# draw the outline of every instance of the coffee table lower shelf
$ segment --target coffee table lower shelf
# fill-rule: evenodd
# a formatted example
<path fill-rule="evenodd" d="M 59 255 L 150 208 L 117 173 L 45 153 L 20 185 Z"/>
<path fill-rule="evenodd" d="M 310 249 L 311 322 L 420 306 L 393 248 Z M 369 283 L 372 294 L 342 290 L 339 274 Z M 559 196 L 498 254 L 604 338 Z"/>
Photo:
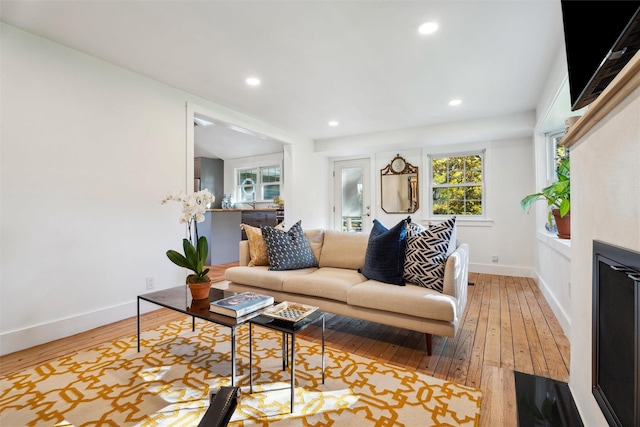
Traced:
<path fill-rule="evenodd" d="M 321 320 L 322 325 L 321 352 L 321 361 L 322 381 L 323 385 L 325 381 L 325 348 L 324 344 L 325 326 L 325 313 L 320 311 L 315 311 L 306 317 L 295 323 L 288 322 L 261 315 L 253 318 L 248 321 L 249 325 L 249 369 L 250 393 L 253 393 L 252 359 L 253 355 L 253 346 L 252 331 L 254 325 L 261 326 L 282 333 L 282 350 L 283 372 L 290 361 L 290 383 L 291 397 L 290 412 L 294 413 L 295 393 L 295 356 L 296 352 L 295 335 L 317 321 Z M 288 347 L 289 337 L 291 338 L 291 353 L 289 359 L 289 351 Z"/>
<path fill-rule="evenodd" d="M 140 353 L 140 338 L 141 334 L 140 315 L 141 315 L 140 306 L 141 301 L 143 301 L 164 307 L 168 309 L 188 315 L 192 317 L 192 331 L 195 331 L 195 319 L 198 318 L 230 329 L 231 353 L 231 386 L 236 386 L 237 369 L 236 364 L 236 329 L 248 321 L 247 317 L 237 319 L 208 311 L 210 307 L 210 302 L 234 295 L 236 293 L 230 291 L 211 288 L 208 299 L 198 300 L 193 300 L 186 286 L 182 285 L 177 287 L 170 288 L 137 296 L 137 349 Z"/>

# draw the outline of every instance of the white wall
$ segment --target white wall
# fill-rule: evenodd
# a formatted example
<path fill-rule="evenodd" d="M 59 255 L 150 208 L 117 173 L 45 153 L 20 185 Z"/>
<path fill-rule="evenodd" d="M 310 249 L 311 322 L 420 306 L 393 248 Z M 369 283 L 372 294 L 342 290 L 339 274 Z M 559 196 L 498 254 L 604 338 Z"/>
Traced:
<path fill-rule="evenodd" d="M 177 222 L 179 206 L 159 205 L 160 198 L 169 190 L 191 189 L 193 169 L 193 129 L 191 118 L 195 112 L 287 142 L 283 156 L 287 223 L 301 219 L 305 228 L 332 228 L 331 157 L 340 146 L 345 154 L 365 151 L 374 161 L 374 176 L 398 152 L 426 172 L 425 155 L 440 150 L 451 152 L 472 147 L 487 147 L 487 210 L 490 221 L 479 224 L 461 224 L 459 238 L 470 244 L 472 271 L 525 275 L 531 271 L 535 236 L 531 220 L 519 211 L 518 203 L 533 176 L 530 137 L 535 119 L 532 113 L 388 132 L 331 141 L 312 141 L 67 48 L 2 24 L 2 128 L 0 302 L 0 353 L 7 353 L 135 315 L 135 296 L 146 292 L 145 277 L 154 276 L 157 290 L 181 284 L 186 273 L 166 260 L 165 251 L 176 246 L 185 232 Z M 417 214 L 425 220 L 427 188 L 421 180 L 422 208 Z M 18 304 L 28 298 L 28 305 L 47 309 L 26 310 Z M 35 288 L 33 296 L 25 297 L 24 288 Z M 491 263 L 491 255 L 499 255 L 499 264 Z M 381 221 L 389 221 L 379 210 Z"/>
<path fill-rule="evenodd" d="M 588 425 L 598 426 L 607 424 L 591 392 L 592 350 L 592 240 L 598 240 L 640 252 L 640 177 L 638 170 L 640 154 L 640 88 L 638 88 L 601 121 L 576 144 L 571 147 L 572 223 L 572 256 L 571 273 L 572 317 L 579 320 L 572 325 L 570 338 L 571 344 L 571 372 L 570 387 L 583 420 L 588 420 Z"/>
<path fill-rule="evenodd" d="M 331 192 L 331 168 L 327 159 L 323 156 L 314 152 L 314 143 L 304 144 L 300 143 L 285 147 L 285 165 L 289 161 L 289 166 L 285 168 L 285 179 L 287 187 L 285 194 L 285 223 L 289 226 L 301 219 L 303 229 L 324 228 L 331 228 L 332 211 Z"/>
<path fill-rule="evenodd" d="M 540 230 L 537 235 L 536 261 L 534 275 L 535 280 L 566 335 L 570 337 L 571 325 L 571 280 L 570 276 L 571 260 L 571 241 L 560 239 L 555 235 Z"/>
<path fill-rule="evenodd" d="M 536 247 L 533 258 L 534 264 L 533 276 L 540 289 L 567 336 L 570 334 L 571 320 L 571 300 L 570 277 L 571 255 L 571 240 L 558 238 L 556 233 L 549 233 L 544 226 L 548 219 L 548 206 L 543 200 L 531 207 L 529 215 L 535 222 L 534 232 L 536 236 Z M 535 177 L 531 182 L 526 194 L 531 194 L 550 184 L 547 178 L 548 173 L 547 148 L 547 139 L 545 135 L 537 135 L 534 139 Z"/>
<path fill-rule="evenodd" d="M 532 258 L 533 268 L 533 277 L 564 331 L 570 337 L 571 325 L 571 290 L 570 285 L 571 241 L 560 239 L 555 235 L 546 231 L 544 225 L 547 221 L 548 206 L 542 201 L 535 204 L 530 210 L 530 215 L 536 223 L 534 228 L 536 247 Z M 532 155 L 534 160 L 535 176 L 532 177 L 525 195 L 537 192 L 548 184 L 547 140 L 546 133 L 552 133 L 563 130 L 565 118 L 576 113 L 571 112 L 567 74 L 566 52 L 562 45 L 557 54 L 537 107 L 536 131 Z"/>
<path fill-rule="evenodd" d="M 185 272 L 168 261 L 165 254 L 167 249 L 178 247 L 185 230 L 178 222 L 180 205 L 160 205 L 159 201 L 166 192 L 191 189 L 193 173 L 193 146 L 186 143 L 193 134 L 192 122 L 186 119 L 189 102 L 204 106 L 230 122 L 237 119 L 260 130 L 264 125 L 183 92 L 9 26 L 2 23 L 1 171 L 0 308 L 0 353 L 4 354 L 86 330 L 136 314 L 136 296 L 146 292 L 145 277 L 154 276 L 157 290 L 184 283 Z M 300 159 L 300 168 L 305 168 L 305 159 Z"/>
<path fill-rule="evenodd" d="M 458 239 L 470 245 L 470 271 L 494 274 L 510 275 L 530 277 L 532 273 L 535 242 L 535 225 L 534 218 L 521 212 L 518 202 L 526 195 L 534 176 L 532 157 L 532 138 L 515 137 L 505 140 L 445 145 L 440 146 L 430 145 L 419 149 L 413 148 L 374 152 L 372 164 L 372 219 L 377 219 L 385 226 L 389 228 L 408 216 L 415 222 L 424 224 L 442 220 L 429 216 L 429 154 L 452 154 L 472 151 L 485 150 L 486 192 L 486 220 L 458 219 Z M 383 211 L 380 204 L 380 172 L 393 158 L 398 153 L 413 165 L 419 167 L 420 207 L 414 214 L 388 214 Z M 497 263 L 491 262 L 494 255 L 499 257 Z"/>

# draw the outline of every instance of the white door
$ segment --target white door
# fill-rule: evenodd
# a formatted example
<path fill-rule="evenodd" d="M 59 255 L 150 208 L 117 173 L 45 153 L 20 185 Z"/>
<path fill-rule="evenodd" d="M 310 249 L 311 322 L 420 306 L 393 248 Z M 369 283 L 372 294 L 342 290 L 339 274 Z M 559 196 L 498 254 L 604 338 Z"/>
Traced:
<path fill-rule="evenodd" d="M 358 159 L 354 160 L 334 161 L 334 229 L 352 232 L 369 232 L 371 224 L 371 210 L 370 159 Z"/>

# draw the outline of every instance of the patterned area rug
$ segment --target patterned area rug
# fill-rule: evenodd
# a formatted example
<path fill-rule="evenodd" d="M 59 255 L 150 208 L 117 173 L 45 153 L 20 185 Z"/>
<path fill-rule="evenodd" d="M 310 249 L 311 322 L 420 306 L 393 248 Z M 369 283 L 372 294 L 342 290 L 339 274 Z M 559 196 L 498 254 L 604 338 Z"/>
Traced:
<path fill-rule="evenodd" d="M 196 331 L 192 333 L 190 318 L 142 333 L 141 352 L 137 352 L 136 336 L 101 345 L 0 379 L 0 425 L 6 427 L 34 425 L 45 426 L 196 426 L 207 409 L 209 392 L 230 383 L 230 348 L 229 329 L 201 321 L 196 322 Z M 253 383 L 255 393 L 249 394 L 248 326 L 244 325 L 237 330 L 238 359 L 237 363 L 238 385 L 242 387 L 240 403 L 233 416 L 230 426 L 471 426 L 478 425 L 481 396 L 480 390 L 469 388 L 330 348 L 325 351 L 325 385 L 321 380 L 321 345 L 296 338 L 296 367 L 295 412 L 290 414 L 290 370 L 282 371 L 281 334 L 264 328 L 254 327 Z"/>

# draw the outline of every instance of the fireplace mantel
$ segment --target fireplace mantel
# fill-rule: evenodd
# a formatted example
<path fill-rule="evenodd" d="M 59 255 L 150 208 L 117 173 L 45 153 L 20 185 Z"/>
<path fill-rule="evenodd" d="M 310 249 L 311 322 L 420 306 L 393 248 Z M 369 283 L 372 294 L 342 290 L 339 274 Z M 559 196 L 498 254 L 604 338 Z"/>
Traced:
<path fill-rule="evenodd" d="M 565 146 L 569 147 L 574 144 L 623 100 L 640 85 L 640 50 L 635 55 L 600 95 L 595 101 L 588 106 L 586 111 L 581 117 L 570 129 L 563 138 L 561 142 Z"/>

